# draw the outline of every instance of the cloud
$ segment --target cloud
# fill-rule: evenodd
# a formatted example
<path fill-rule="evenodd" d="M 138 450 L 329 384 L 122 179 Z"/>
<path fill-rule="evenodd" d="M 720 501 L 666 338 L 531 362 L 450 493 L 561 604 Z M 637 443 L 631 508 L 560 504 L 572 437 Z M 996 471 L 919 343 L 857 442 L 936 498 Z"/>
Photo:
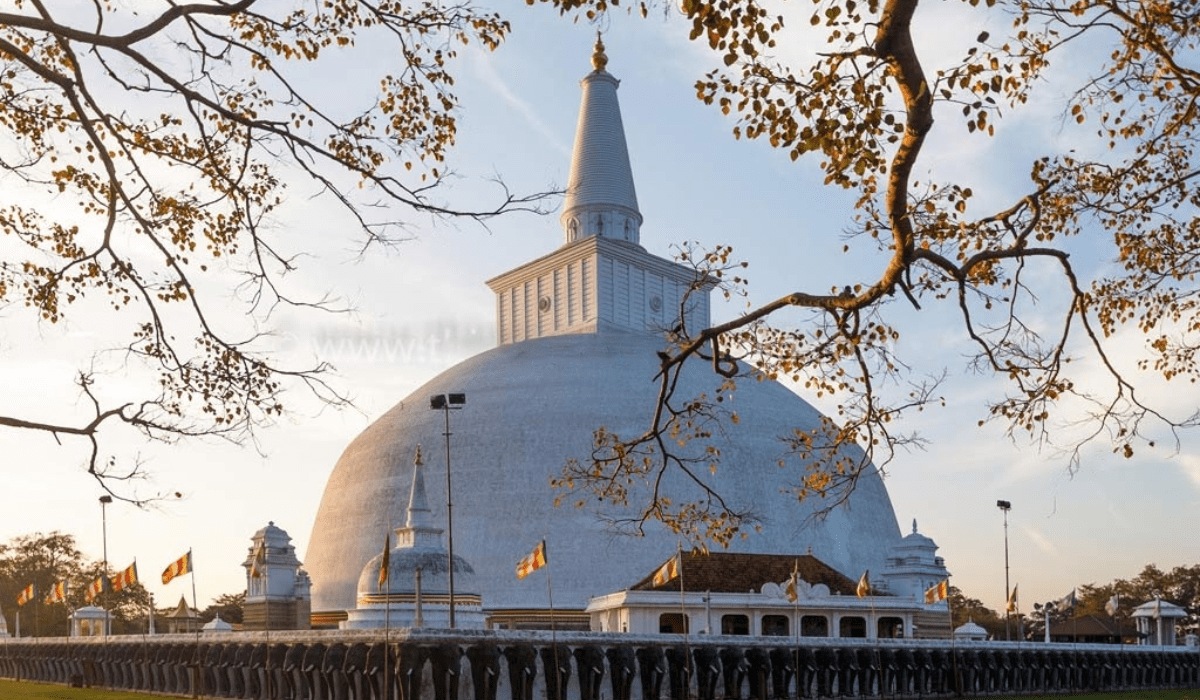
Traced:
<path fill-rule="evenodd" d="M 571 146 L 559 138 L 558 133 L 539 117 L 537 111 L 529 103 L 517 96 L 497 72 L 489 54 L 477 47 L 472 47 L 469 53 L 469 60 L 473 71 L 477 72 L 481 83 L 486 85 L 519 114 L 526 123 L 557 151 L 569 159 L 571 152 Z"/>
<path fill-rule="evenodd" d="M 1193 454 L 1181 454 L 1174 462 L 1178 465 L 1183 474 L 1190 480 L 1195 487 L 1200 488 L 1200 457 Z"/>
<path fill-rule="evenodd" d="M 1051 556 L 1058 556 L 1059 552 L 1056 546 L 1042 533 L 1038 530 L 1028 526 L 1022 526 L 1020 529 L 1023 535 L 1033 542 L 1036 547 L 1045 554 Z"/>

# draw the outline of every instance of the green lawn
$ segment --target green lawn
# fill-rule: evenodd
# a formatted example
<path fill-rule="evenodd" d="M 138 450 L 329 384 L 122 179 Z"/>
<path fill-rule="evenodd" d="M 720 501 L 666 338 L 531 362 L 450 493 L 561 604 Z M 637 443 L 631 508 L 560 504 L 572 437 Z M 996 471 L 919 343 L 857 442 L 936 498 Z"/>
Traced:
<path fill-rule="evenodd" d="M 1072 698 L 1076 700 L 1200 700 L 1200 690 L 1186 690 L 1138 691 L 1132 692 L 1086 694 L 1065 694 L 1050 696 L 1012 696 L 1026 700 L 1044 700 L 1048 698 Z"/>
<path fill-rule="evenodd" d="M 53 684 L 0 680 L 0 697 L 4 700 L 145 700 L 149 697 L 165 698 L 185 696 L 149 695 L 145 694 L 82 688 L 74 688 Z"/>

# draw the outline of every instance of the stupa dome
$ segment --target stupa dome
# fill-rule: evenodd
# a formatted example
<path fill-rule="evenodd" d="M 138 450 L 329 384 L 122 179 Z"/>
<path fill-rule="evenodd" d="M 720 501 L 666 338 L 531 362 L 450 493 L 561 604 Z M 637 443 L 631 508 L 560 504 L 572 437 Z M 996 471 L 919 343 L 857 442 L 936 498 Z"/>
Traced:
<path fill-rule="evenodd" d="M 420 568 L 423 594 L 436 595 L 447 595 L 449 591 L 447 554 L 445 550 L 421 549 L 393 549 L 389 557 L 389 574 L 383 591 L 378 587 L 379 573 L 383 557 L 381 553 L 370 559 L 363 568 L 355 590 L 360 600 L 384 592 L 388 594 L 415 594 L 416 571 Z M 455 554 L 455 586 L 457 594 L 478 596 L 478 585 L 473 569 L 464 558 Z"/>
<path fill-rule="evenodd" d="M 638 242 L 641 222 L 616 101 L 617 80 L 601 66 L 586 77 L 572 175 L 562 247 L 487 282 L 497 296 L 497 348 L 472 357 L 438 375 L 387 412 L 350 443 L 329 476 L 305 557 L 313 582 L 314 625 L 331 625 L 355 608 L 356 595 L 377 582 L 378 564 L 364 566 L 380 553 L 387 533 L 403 520 L 414 475 L 412 457 L 419 445 L 424 448 L 429 522 L 445 528 L 446 548 L 471 563 L 483 608 L 497 624 L 533 624 L 545 610 L 575 611 L 585 626 L 587 599 L 631 587 L 685 543 L 664 527 L 651 522 L 641 537 L 618 536 L 604 520 L 636 517 L 639 502 L 624 510 L 598 503 L 577 509 L 549 486 L 568 460 L 588 461 L 597 427 L 630 439 L 648 428 L 657 395 L 658 354 L 667 347 L 662 328 L 704 328 L 710 324 L 706 282 L 691 268 L 651 255 Z M 800 503 L 784 488 L 795 467 L 780 469 L 786 448 L 780 437 L 822 425 L 819 411 L 783 385 L 747 375 L 721 405 L 738 414 L 738 425 L 726 420 L 707 443 L 720 450 L 720 469 L 699 475 L 734 508 L 752 512 L 762 527 L 731 543 L 732 551 L 766 554 L 811 553 L 854 580 L 869 568 L 880 569 L 901 536 L 882 478 L 873 470 L 862 476 L 852 497 L 824 518 L 813 518 L 823 502 Z M 677 396 L 712 396 L 723 381 L 708 364 L 698 361 L 685 368 Z M 696 485 L 677 474 L 662 483 L 663 493 L 677 504 L 704 497 Z M 545 539 L 547 568 L 518 581 L 515 565 Z M 431 410 L 431 396 L 463 393 L 461 410 Z M 552 577 L 553 607 L 549 602 L 547 576 Z"/>
<path fill-rule="evenodd" d="M 621 435 L 636 435 L 647 427 L 656 393 L 657 352 L 665 342 L 652 334 L 613 331 L 541 338 L 502 346 L 468 359 L 431 380 L 385 414 L 350 443 L 331 474 L 316 519 L 305 561 L 313 577 L 314 612 L 352 609 L 363 564 L 378 554 L 391 524 L 402 522 L 413 471 L 411 457 L 418 444 L 425 446 L 428 497 L 434 523 L 446 523 L 444 414 L 429 408 L 429 396 L 449 391 L 464 392 L 468 402 L 451 416 L 451 466 L 455 552 L 472 563 L 485 609 L 547 607 L 545 582 L 534 575 L 518 582 L 513 574 L 516 563 L 545 537 L 556 606 L 583 609 L 589 597 L 630 587 L 677 549 L 678 538 L 663 528 L 651 526 L 643 538 L 618 537 L 590 511 L 553 504 L 557 495 L 548 485 L 568 459 L 590 456 L 593 429 L 602 426 Z M 784 448 L 777 436 L 819 424 L 819 412 L 789 389 L 772 381 L 742 380 L 730 405 L 741 421 L 719 440 L 723 463 L 711 482 L 735 507 L 749 507 L 763 522 L 762 530 L 732 544 L 733 551 L 775 554 L 802 553 L 811 545 L 814 554 L 851 578 L 867 568 L 880 567 L 901 536 L 890 500 L 878 474 L 866 474 L 849 502 L 823 520 L 809 521 L 817 504 L 801 504 L 781 490 L 785 472 L 777 465 Z M 700 363 L 685 373 L 684 393 L 711 390 L 718 382 L 708 366 Z M 676 500 L 697 494 L 676 489 Z"/>

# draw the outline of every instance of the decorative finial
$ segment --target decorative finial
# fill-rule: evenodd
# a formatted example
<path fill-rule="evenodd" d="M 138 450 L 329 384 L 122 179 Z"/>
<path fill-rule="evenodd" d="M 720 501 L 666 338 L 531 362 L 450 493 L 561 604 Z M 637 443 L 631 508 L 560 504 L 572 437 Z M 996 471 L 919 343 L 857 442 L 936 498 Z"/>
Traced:
<path fill-rule="evenodd" d="M 608 62 L 608 58 L 604 51 L 604 45 L 602 41 L 600 31 L 597 31 L 597 39 L 594 48 L 594 52 L 592 58 L 592 64 L 595 70 L 601 72 L 605 71 Z"/>
<path fill-rule="evenodd" d="M 912 528 L 912 532 L 915 534 L 918 532 L 917 527 L 917 521 L 915 517 L 913 520 Z"/>
<path fill-rule="evenodd" d="M 422 457 L 421 446 L 417 445 L 414 461 L 414 466 L 423 466 L 423 461 Z"/>

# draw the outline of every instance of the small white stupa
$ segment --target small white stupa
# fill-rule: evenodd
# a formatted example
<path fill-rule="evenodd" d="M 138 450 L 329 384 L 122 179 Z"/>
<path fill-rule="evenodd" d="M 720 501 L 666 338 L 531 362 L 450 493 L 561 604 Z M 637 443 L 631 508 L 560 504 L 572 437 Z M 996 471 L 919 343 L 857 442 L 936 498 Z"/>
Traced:
<path fill-rule="evenodd" d="M 231 624 L 225 621 L 217 614 L 214 619 L 203 625 L 201 629 L 203 633 L 211 633 L 232 632 L 233 628 Z"/>
<path fill-rule="evenodd" d="M 427 503 L 420 448 L 418 445 L 405 525 L 394 530 L 395 546 L 371 559 L 364 567 L 358 580 L 356 609 L 347 611 L 347 619 L 338 624 L 343 629 L 372 629 L 388 627 L 408 627 L 449 628 L 451 596 L 449 569 L 450 558 L 441 538 L 443 530 L 433 526 L 431 512 Z M 454 588 L 453 595 L 454 627 L 461 629 L 484 629 L 486 620 L 474 570 L 462 557 L 456 555 L 453 559 Z"/>
<path fill-rule="evenodd" d="M 954 639 L 959 641 L 974 642 L 985 641 L 988 636 L 987 630 L 973 621 L 973 619 L 969 619 L 968 622 L 960 626 L 954 630 Z"/>

